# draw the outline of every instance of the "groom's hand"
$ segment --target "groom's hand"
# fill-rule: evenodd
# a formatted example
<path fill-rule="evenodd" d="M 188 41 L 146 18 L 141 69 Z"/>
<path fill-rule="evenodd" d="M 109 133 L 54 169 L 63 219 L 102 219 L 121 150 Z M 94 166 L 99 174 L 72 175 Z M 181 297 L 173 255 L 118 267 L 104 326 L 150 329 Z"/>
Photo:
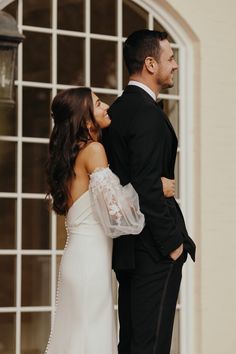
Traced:
<path fill-rule="evenodd" d="M 169 254 L 170 258 L 171 258 L 175 261 L 180 257 L 183 252 L 183 244 L 181 244 L 177 249 L 173 251 Z"/>
<path fill-rule="evenodd" d="M 163 177 L 161 177 L 161 179 L 163 187 L 163 192 L 165 197 L 169 198 L 174 196 L 175 194 L 175 181 L 174 179 L 170 179 Z"/>

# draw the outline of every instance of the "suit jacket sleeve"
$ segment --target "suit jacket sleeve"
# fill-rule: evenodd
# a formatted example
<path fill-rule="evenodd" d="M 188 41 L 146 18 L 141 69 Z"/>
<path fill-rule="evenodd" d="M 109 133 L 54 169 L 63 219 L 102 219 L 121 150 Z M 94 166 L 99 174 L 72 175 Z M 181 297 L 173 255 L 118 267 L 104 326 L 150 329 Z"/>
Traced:
<path fill-rule="evenodd" d="M 128 141 L 130 157 L 130 179 L 139 196 L 141 210 L 145 216 L 145 222 L 151 233 L 154 241 L 160 252 L 165 256 L 177 248 L 184 241 L 181 233 L 176 227 L 175 221 L 170 214 L 163 191 L 162 181 L 161 180 L 164 160 L 168 149 L 170 148 L 168 138 L 169 128 L 162 115 L 158 115 L 158 108 L 154 105 L 146 105 L 136 113 L 130 127 L 130 132 Z"/>

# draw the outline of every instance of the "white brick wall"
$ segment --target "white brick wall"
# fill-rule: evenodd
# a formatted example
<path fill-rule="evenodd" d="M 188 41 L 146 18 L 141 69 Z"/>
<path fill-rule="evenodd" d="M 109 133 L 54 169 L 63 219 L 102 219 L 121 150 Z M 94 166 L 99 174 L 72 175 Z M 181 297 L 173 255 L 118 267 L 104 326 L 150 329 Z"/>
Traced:
<path fill-rule="evenodd" d="M 236 265 L 236 185 L 235 181 L 236 169 L 236 42 L 236 29 L 235 24 L 236 2 L 231 0 L 217 2 L 212 0 L 168 0 L 168 2 L 190 26 L 199 39 L 200 45 L 200 107 L 200 168 L 201 172 L 200 195 L 200 208 L 201 228 L 200 243 L 198 251 L 198 261 L 195 266 L 200 279 L 198 293 L 199 306 L 196 306 L 196 317 L 200 324 L 200 329 L 197 335 L 198 345 L 201 349 L 199 354 L 236 354 L 235 318 L 236 314 L 236 277 L 235 273 Z"/>

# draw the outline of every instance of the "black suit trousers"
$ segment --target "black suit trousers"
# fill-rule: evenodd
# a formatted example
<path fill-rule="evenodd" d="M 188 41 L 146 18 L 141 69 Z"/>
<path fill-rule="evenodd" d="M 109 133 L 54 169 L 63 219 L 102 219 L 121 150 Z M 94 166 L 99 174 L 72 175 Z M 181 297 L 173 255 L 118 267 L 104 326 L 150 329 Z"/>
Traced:
<path fill-rule="evenodd" d="M 116 271 L 116 275 L 119 283 L 119 305 L 120 333 L 120 339 L 118 347 L 119 354 L 170 354 L 171 342 L 175 312 L 182 274 L 182 267 L 187 257 L 187 253 L 185 251 L 175 262 L 168 257 L 159 261 L 151 267 L 152 271 L 145 272 L 142 266 L 143 262 L 152 262 L 148 254 L 141 251 L 136 251 L 136 266 L 135 270 Z"/>

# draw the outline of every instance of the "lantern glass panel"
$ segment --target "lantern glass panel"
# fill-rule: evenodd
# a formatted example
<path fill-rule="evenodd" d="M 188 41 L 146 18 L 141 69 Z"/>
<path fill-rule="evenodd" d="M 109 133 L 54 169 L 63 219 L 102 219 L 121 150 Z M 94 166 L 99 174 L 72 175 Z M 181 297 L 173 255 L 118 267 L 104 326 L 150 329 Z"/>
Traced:
<path fill-rule="evenodd" d="M 0 100 L 5 101 L 10 101 L 14 98 L 12 98 L 13 84 L 14 73 L 15 55 L 16 48 L 12 47 L 2 46 L 0 46 Z"/>

